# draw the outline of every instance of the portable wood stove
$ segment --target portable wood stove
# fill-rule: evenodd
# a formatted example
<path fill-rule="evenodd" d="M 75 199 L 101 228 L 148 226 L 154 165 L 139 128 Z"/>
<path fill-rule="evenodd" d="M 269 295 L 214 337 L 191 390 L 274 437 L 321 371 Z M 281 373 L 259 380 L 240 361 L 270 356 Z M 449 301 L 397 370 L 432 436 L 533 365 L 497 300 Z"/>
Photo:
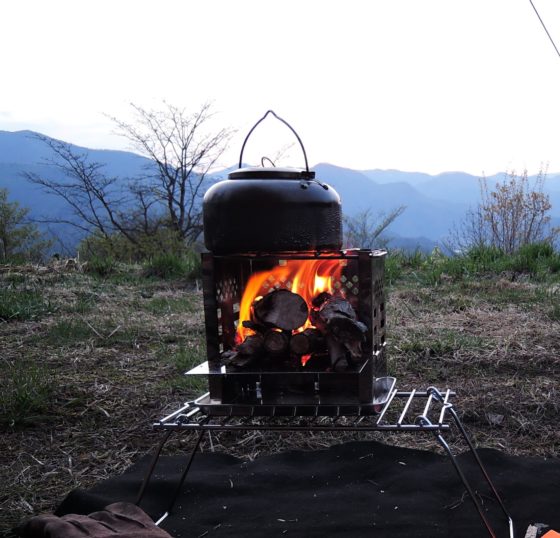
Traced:
<path fill-rule="evenodd" d="M 198 403 L 207 413 L 246 415 L 250 412 L 269 416 L 273 407 L 279 412 L 291 412 L 296 404 L 298 414 L 306 415 L 312 412 L 331 415 L 334 406 L 351 414 L 373 412 L 378 409 L 388 392 L 381 390 L 386 381 L 379 381 L 377 388 L 373 380 L 386 376 L 385 339 L 385 305 L 383 287 L 385 251 L 361 250 L 309 253 L 280 253 L 265 255 L 216 256 L 210 253 L 202 255 L 204 304 L 207 350 L 207 362 L 190 371 L 187 375 L 208 375 L 209 395 Z M 225 365 L 223 357 L 236 348 L 239 341 L 240 324 L 245 320 L 240 319 L 240 307 L 244 290 L 252 275 L 265 273 L 261 291 L 294 290 L 301 291 L 306 282 L 297 281 L 296 272 L 313 276 L 313 267 L 332 267 L 333 276 L 329 283 L 331 291 L 344 296 L 366 328 L 360 347 L 360 355 L 352 360 L 347 352 L 342 365 L 333 365 L 326 347 L 319 352 L 302 356 L 292 352 L 288 344 L 280 353 L 263 352 L 247 366 Z M 298 266 L 290 273 L 290 264 Z M 286 269 L 275 273 L 276 268 Z"/>
<path fill-rule="evenodd" d="M 250 130 L 240 154 L 240 168 L 247 138 L 270 113 L 288 126 L 297 138 L 304 153 L 306 168 L 302 171 L 281 169 L 242 169 L 229 175 L 231 179 L 213 187 L 205 196 L 205 241 L 210 252 L 202 255 L 204 310 L 208 360 L 186 374 L 207 377 L 209 391 L 156 422 L 153 427 L 165 432 L 137 497 L 140 504 L 165 443 L 173 432 L 197 432 L 197 438 L 185 468 L 160 520 L 158 526 L 172 511 L 204 434 L 216 431 L 302 431 L 405 432 L 432 433 L 449 456 L 490 537 L 497 537 L 493 523 L 444 437 L 454 425 L 467 446 L 507 522 L 509 538 L 514 538 L 513 522 L 459 418 L 452 403 L 455 392 L 431 387 L 425 390 L 397 390 L 395 378 L 387 376 L 385 306 L 383 289 L 385 252 L 362 249 L 341 251 L 342 238 L 340 200 L 332 188 L 314 179 L 300 138 L 285 121 L 270 111 Z M 298 322 L 283 323 L 284 310 L 257 316 L 263 297 L 274 295 L 280 305 L 289 304 L 287 317 L 296 317 Z M 248 298 L 244 297 L 258 274 L 258 284 Z M 310 286 L 316 275 L 322 287 Z M 298 303 L 305 312 L 299 320 Z M 302 273 L 289 272 L 293 265 Z"/>

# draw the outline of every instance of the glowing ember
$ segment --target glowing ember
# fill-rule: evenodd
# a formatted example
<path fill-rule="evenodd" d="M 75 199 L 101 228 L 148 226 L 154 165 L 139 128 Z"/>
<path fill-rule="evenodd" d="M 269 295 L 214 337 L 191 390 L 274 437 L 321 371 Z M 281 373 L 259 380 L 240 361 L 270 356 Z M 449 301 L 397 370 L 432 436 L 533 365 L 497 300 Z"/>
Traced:
<path fill-rule="evenodd" d="M 323 292 L 334 293 L 333 283 L 340 279 L 342 268 L 345 261 L 338 259 L 324 259 L 320 260 L 286 260 L 285 264 L 279 265 L 268 271 L 254 273 L 249 280 L 245 289 L 240 306 L 239 321 L 236 340 L 240 344 L 248 335 L 255 334 L 252 330 L 242 326 L 242 322 L 251 320 L 251 306 L 257 298 L 261 297 L 275 289 L 284 288 L 300 295 L 306 302 L 310 310 L 312 306 L 312 300 L 319 294 Z M 312 326 L 308 318 L 306 323 L 298 329 L 298 332 Z"/>

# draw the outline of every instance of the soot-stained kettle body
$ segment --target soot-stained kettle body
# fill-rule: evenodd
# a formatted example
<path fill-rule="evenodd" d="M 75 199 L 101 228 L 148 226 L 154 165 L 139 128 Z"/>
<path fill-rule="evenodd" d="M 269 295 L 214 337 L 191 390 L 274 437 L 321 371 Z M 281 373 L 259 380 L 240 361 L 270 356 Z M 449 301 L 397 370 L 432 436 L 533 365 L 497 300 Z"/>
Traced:
<path fill-rule="evenodd" d="M 206 192 L 203 203 L 205 244 L 207 249 L 216 254 L 227 254 L 245 252 L 262 252 L 339 250 L 342 245 L 342 214 L 340 197 L 333 188 L 314 180 L 314 173 L 306 170 L 283 168 L 241 168 L 229 174 L 228 179 L 215 184 Z"/>
<path fill-rule="evenodd" d="M 206 248 L 216 254 L 226 254 L 256 252 L 312 251 L 339 250 L 342 246 L 342 214 L 340 197 L 333 188 L 315 179 L 315 172 L 309 170 L 306 152 L 299 136 L 287 122 L 270 110 L 250 129 L 242 146 L 239 161 L 239 169 L 230 173 L 226 179 L 210 187 L 204 196 L 203 209 L 204 239 Z M 289 128 L 296 137 L 302 149 L 305 161 L 305 169 L 268 167 L 242 168 L 243 152 L 248 139 L 254 130 L 270 113 Z"/>

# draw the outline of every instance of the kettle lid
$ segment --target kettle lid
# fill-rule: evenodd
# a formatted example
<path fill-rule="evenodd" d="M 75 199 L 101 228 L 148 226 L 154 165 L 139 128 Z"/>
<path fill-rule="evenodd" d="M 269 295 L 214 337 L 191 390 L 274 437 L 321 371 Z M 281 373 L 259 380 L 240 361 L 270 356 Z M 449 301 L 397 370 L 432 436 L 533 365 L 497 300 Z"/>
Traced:
<path fill-rule="evenodd" d="M 311 180 L 315 178 L 315 172 L 306 169 L 283 167 L 244 167 L 231 172 L 228 175 L 228 179 L 273 179 L 296 180 Z"/>

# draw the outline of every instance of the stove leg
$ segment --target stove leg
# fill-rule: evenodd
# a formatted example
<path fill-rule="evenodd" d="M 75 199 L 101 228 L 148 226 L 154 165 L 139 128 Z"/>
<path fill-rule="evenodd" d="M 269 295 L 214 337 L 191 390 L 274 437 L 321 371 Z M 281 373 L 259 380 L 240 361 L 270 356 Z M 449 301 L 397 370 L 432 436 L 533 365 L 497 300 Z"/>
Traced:
<path fill-rule="evenodd" d="M 158 526 L 170 515 L 178 497 L 194 459 L 197 452 L 201 443 L 203 436 L 206 431 L 205 429 L 200 429 L 195 445 L 192 450 L 189 457 L 187 464 L 183 472 L 172 496 L 166 510 L 159 519 L 154 523 Z"/>
<path fill-rule="evenodd" d="M 509 534 L 509 538 L 515 538 L 515 533 L 512 519 L 479 456 L 469 436 L 461 422 L 453 406 L 450 402 L 444 402 L 444 396 L 435 388 L 431 386 L 428 390 L 436 400 L 440 401 L 451 414 L 455 423 L 475 460 L 480 471 L 484 477 L 508 522 Z M 440 432 L 434 432 L 437 440 L 444 449 L 450 458 L 458 475 L 472 500 L 489 534 L 492 538 L 496 538 L 496 534 L 486 516 L 481 505 L 451 449 Z M 422 424 L 427 425 L 433 425 L 425 415 L 418 417 L 418 421 Z"/>
<path fill-rule="evenodd" d="M 168 430 L 163 437 L 158 446 L 155 452 L 149 467 L 147 473 L 144 478 L 134 503 L 135 505 L 140 506 L 145 493 L 145 491 L 157 464 L 162 450 L 164 446 L 173 432 L 173 430 Z"/>

